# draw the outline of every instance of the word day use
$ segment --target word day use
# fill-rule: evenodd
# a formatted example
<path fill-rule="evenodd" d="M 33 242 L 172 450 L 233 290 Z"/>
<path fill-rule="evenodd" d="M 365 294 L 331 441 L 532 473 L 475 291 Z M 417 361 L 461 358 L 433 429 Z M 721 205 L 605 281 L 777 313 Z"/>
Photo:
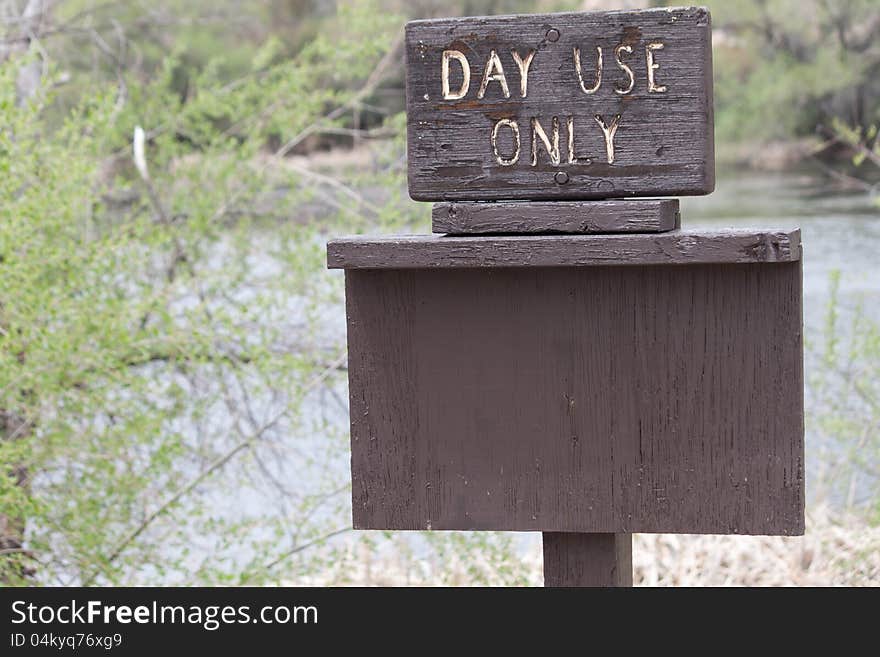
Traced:
<path fill-rule="evenodd" d="M 472 68 L 469 60 L 463 52 L 455 49 L 443 50 L 441 61 L 441 76 L 442 96 L 444 100 L 460 100 L 466 97 L 471 86 Z M 573 46 L 571 60 L 581 91 L 589 96 L 600 89 L 603 80 L 604 56 L 602 46 L 595 46 L 595 71 L 592 77 L 585 75 L 580 46 Z M 492 48 L 486 62 L 476 97 L 483 100 L 490 82 L 497 82 L 505 99 L 511 97 L 510 87 L 502 60 L 497 51 Z M 625 75 L 624 83 L 615 85 L 615 94 L 626 95 L 632 93 L 636 82 L 636 76 L 629 58 L 634 50 L 630 44 L 620 43 L 613 49 L 615 64 Z M 656 52 L 664 49 L 665 45 L 662 40 L 653 40 L 644 45 L 647 87 L 648 93 L 667 93 L 668 87 L 657 82 L 655 72 L 660 67 L 655 57 Z M 526 98 L 528 94 L 528 77 L 537 52 L 534 48 L 528 50 L 525 57 L 514 47 L 509 53 L 519 75 L 519 97 Z M 452 88 L 450 79 L 452 61 L 461 68 L 461 81 L 457 89 Z"/>

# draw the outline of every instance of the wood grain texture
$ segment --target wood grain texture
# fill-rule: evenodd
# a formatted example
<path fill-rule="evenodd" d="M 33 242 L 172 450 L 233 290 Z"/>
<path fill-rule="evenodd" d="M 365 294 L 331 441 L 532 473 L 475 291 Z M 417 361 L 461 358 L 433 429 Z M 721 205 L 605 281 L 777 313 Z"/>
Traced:
<path fill-rule="evenodd" d="M 422 20 L 406 24 L 406 66 L 409 194 L 416 200 L 583 199 L 639 196 L 706 194 L 714 189 L 713 103 L 710 13 L 704 8 L 664 9 Z M 459 50 L 468 60 L 472 79 L 466 95 L 460 99 L 444 99 L 441 81 L 443 51 Z M 502 167 L 493 151 L 492 134 L 497 123 L 502 120 L 516 122 L 520 136 L 520 156 L 514 164 Z M 556 165 L 542 148 L 532 165 L 532 118 L 536 118 L 551 139 L 553 116 L 559 119 L 560 162 Z M 508 85 L 509 99 L 498 81 L 489 81 L 483 98 L 477 97 L 491 52 L 498 54 Z M 603 50 L 602 83 L 592 95 L 582 91 L 573 56 L 575 46 L 580 50 L 585 87 L 595 78 L 598 46 Z M 653 52 L 658 66 L 655 82 L 666 87 L 665 93 L 650 92 L 647 77 L 647 44 L 662 41 L 664 49 Z M 497 132 L 497 151 L 509 160 L 517 150 L 513 128 L 503 127 Z M 605 137 L 596 116 L 610 125 L 616 115 L 621 116 L 614 140 L 614 163 L 608 163 Z M 519 68 L 511 52 L 515 48 L 521 57 L 535 51 L 528 73 L 527 96 L 521 97 Z M 615 50 L 620 44 L 633 50 L 620 55 L 633 73 L 633 90 L 624 95 L 629 75 L 616 63 Z M 456 88 L 463 83 L 462 66 L 453 61 L 449 66 L 451 85 Z M 569 164 L 568 133 L 574 134 L 572 153 L 578 161 Z M 559 38 L 550 41 L 551 30 L 556 30 Z"/>
<path fill-rule="evenodd" d="M 632 587 L 632 534 L 604 534 L 564 533 L 544 532 L 543 537 L 543 566 L 545 587 Z"/>
<path fill-rule="evenodd" d="M 642 532 L 800 534 L 804 523 L 802 319 L 800 261 L 775 263 L 666 266 L 346 270 L 354 526 L 360 529 L 431 529 L 622 533 Z"/>
<path fill-rule="evenodd" d="M 800 260 L 800 230 L 772 231 L 731 229 L 717 231 L 695 230 L 679 230 L 657 234 L 462 236 L 413 235 L 378 237 L 354 237 L 331 240 L 327 247 L 328 268 L 369 269 L 589 266 L 667 264 L 788 262 Z"/>
<path fill-rule="evenodd" d="M 443 202 L 434 204 L 432 212 L 432 229 L 434 233 L 455 234 L 572 233 L 588 234 L 666 232 L 679 227 L 679 203 L 677 199 L 643 200 L 520 202 Z"/>

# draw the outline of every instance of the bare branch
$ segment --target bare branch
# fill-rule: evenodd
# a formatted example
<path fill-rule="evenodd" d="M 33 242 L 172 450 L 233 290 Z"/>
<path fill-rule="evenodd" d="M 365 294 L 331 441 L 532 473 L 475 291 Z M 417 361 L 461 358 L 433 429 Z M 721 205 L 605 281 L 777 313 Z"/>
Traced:
<path fill-rule="evenodd" d="M 297 545 L 288 551 L 284 553 L 271 562 L 264 566 L 264 570 L 270 570 L 288 558 L 311 547 L 324 542 L 338 535 L 352 531 L 352 527 L 342 527 L 313 540 L 303 544 Z"/>
<path fill-rule="evenodd" d="M 284 144 L 258 169 L 258 173 L 263 173 L 275 161 L 282 159 L 307 137 L 319 131 L 332 121 L 342 116 L 349 110 L 371 94 L 385 78 L 392 63 L 400 59 L 399 52 L 403 42 L 403 33 L 399 32 L 392 45 L 369 76 L 362 88 L 346 101 L 317 121 L 307 127 Z M 299 172 L 320 182 L 324 182 L 340 190 L 375 213 L 379 210 L 367 202 L 353 190 L 334 178 L 322 174 L 318 174 L 304 167 L 298 167 Z M 241 196 L 240 192 L 234 194 L 217 209 L 212 218 L 216 220 L 225 215 L 227 211 Z"/>
<path fill-rule="evenodd" d="M 131 532 L 123 539 L 104 561 L 104 565 L 108 565 L 116 560 L 128 546 L 132 544 L 154 521 L 164 514 L 211 475 L 224 466 L 238 454 L 251 446 L 257 441 L 269 430 L 277 424 L 286 412 L 286 410 L 279 413 L 252 435 L 238 443 L 225 453 L 217 458 L 193 479 L 164 502 L 152 512 Z M 335 370 L 335 363 L 309 381 L 300 393 L 304 395 L 316 388 Z M 82 583 L 83 587 L 91 585 L 102 571 L 98 568 Z M 344 353 L 337 361 L 341 362 L 345 357 Z"/>
<path fill-rule="evenodd" d="M 403 41 L 403 32 L 399 32 L 388 51 L 370 75 L 362 88 L 347 101 L 317 121 L 307 127 L 284 144 L 273 156 L 279 158 L 285 156 L 306 138 L 325 127 L 329 123 L 342 116 L 349 110 L 375 91 L 386 75 L 392 63 L 399 62 L 399 54 Z"/>

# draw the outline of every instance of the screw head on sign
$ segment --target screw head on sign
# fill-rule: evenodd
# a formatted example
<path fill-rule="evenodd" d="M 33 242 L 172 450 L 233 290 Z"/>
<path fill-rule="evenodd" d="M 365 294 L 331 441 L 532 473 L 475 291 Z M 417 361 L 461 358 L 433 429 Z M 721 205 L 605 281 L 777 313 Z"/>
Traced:
<path fill-rule="evenodd" d="M 554 175 L 554 179 L 556 183 L 561 185 L 568 183 L 569 177 L 567 173 L 563 171 L 559 171 Z"/>
<path fill-rule="evenodd" d="M 546 33 L 546 37 L 548 41 L 553 42 L 557 42 L 560 37 L 560 32 L 554 28 L 550 28 Z"/>

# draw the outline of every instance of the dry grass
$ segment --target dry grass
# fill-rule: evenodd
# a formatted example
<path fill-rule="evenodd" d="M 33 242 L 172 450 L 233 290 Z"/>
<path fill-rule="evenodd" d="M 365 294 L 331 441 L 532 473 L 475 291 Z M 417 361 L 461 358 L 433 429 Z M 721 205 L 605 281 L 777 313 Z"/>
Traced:
<path fill-rule="evenodd" d="M 776 537 L 681 535 L 637 535 L 634 539 L 634 578 L 636 585 L 657 586 L 880 586 L 880 527 L 872 527 L 854 516 L 833 515 L 822 507 L 808 514 L 806 535 L 802 537 Z M 524 583 L 542 585 L 540 542 L 536 540 L 517 564 L 506 563 L 505 574 L 491 556 L 468 554 L 466 558 L 451 555 L 441 562 L 413 558 L 406 547 L 406 539 L 402 536 L 380 553 L 370 551 L 362 544 L 352 543 L 349 557 L 305 584 L 324 585 L 432 586 L 439 585 L 465 586 L 477 580 L 491 584 L 509 584 L 511 572 L 518 574 Z"/>
<path fill-rule="evenodd" d="M 843 585 L 880 586 L 880 527 L 871 527 L 854 517 L 835 518 L 823 507 L 808 514 L 806 535 L 799 537 L 699 536 L 681 535 L 637 535 L 634 544 L 634 577 L 637 584 L 655 586 L 830 586 Z"/>

